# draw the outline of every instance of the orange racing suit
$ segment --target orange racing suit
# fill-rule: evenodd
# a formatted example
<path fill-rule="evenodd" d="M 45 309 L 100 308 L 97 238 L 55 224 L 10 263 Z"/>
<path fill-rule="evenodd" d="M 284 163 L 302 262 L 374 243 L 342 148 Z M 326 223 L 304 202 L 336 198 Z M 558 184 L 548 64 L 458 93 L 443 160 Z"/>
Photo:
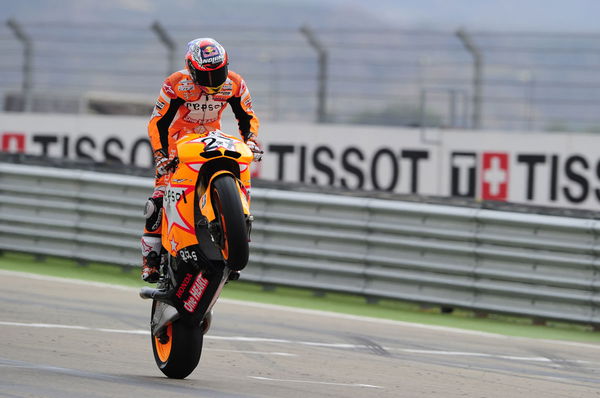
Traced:
<path fill-rule="evenodd" d="M 238 121 L 239 131 L 245 141 L 251 136 L 255 138 L 258 134 L 259 121 L 252 108 L 252 100 L 248 89 L 242 77 L 233 71 L 229 71 L 227 79 L 220 91 L 215 95 L 205 94 L 200 87 L 194 84 L 187 70 L 183 69 L 169 76 L 163 84 L 148 126 L 148 133 L 153 151 L 162 150 L 167 154 L 171 154 L 169 150 L 174 148 L 174 142 L 188 132 L 193 131 L 197 133 L 209 132 L 221 128 L 221 115 L 229 103 Z"/>
<path fill-rule="evenodd" d="M 252 108 L 252 101 L 250 93 L 242 77 L 236 73 L 230 70 L 226 81 L 217 94 L 207 94 L 197 85 L 192 80 L 189 73 L 185 68 L 168 76 L 164 82 L 154 108 L 148 127 L 148 133 L 153 152 L 161 151 L 170 158 L 174 158 L 176 154 L 175 141 L 191 132 L 200 133 L 212 131 L 221 128 L 221 116 L 228 103 L 238 122 L 239 132 L 245 141 L 258 136 L 259 121 Z M 150 205 L 155 207 L 155 214 L 152 216 L 146 207 L 147 218 L 142 241 L 142 254 L 145 260 L 151 252 L 160 253 L 160 222 L 161 216 L 159 210 L 162 206 L 162 199 L 168 180 L 168 175 L 156 175 L 154 195 L 151 199 L 157 199 Z"/>

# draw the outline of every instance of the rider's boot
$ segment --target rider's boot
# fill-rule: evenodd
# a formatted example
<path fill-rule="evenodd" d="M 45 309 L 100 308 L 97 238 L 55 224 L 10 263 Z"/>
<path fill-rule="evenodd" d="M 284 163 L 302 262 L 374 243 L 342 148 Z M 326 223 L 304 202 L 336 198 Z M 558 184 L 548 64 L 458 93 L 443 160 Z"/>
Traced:
<path fill-rule="evenodd" d="M 143 257 L 142 264 L 142 274 L 141 276 L 144 281 L 148 283 L 156 283 L 159 279 L 160 274 L 159 270 L 160 266 L 160 256 L 156 252 L 152 251 L 148 255 Z"/>
<path fill-rule="evenodd" d="M 143 281 L 151 283 L 156 283 L 160 276 L 160 267 L 162 258 L 161 253 L 162 246 L 161 241 L 161 233 L 162 215 L 163 209 L 162 204 L 162 195 L 164 195 L 164 190 L 156 189 L 152 197 L 147 200 L 144 213 L 146 220 L 144 232 L 141 240 L 142 252 L 142 269 L 141 274 Z"/>

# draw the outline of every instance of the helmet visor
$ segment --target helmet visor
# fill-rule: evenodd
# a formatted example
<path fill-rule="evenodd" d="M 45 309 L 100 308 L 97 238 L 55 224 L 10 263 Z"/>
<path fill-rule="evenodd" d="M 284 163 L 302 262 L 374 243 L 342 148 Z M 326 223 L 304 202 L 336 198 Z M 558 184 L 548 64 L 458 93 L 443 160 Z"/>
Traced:
<path fill-rule="evenodd" d="M 189 61 L 189 71 L 192 78 L 194 82 L 198 85 L 211 88 L 216 88 L 222 85 L 226 81 L 228 73 L 228 69 L 227 65 L 217 69 L 211 70 L 199 70 L 193 67 Z"/>

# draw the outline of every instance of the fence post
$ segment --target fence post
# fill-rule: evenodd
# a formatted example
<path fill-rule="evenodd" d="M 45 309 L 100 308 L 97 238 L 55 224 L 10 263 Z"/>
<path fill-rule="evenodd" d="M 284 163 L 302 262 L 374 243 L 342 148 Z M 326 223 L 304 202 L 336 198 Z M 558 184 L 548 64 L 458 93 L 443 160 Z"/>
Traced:
<path fill-rule="evenodd" d="M 318 55 L 319 70 L 318 81 L 317 114 L 317 123 L 324 123 L 327 121 L 326 98 L 327 69 L 328 55 L 324 46 L 318 39 L 312 29 L 305 25 L 300 28 L 300 32 L 306 37 L 309 43 L 316 51 Z"/>
<path fill-rule="evenodd" d="M 180 68 L 176 68 L 175 58 L 176 44 L 175 42 L 160 23 L 156 20 L 151 26 L 151 28 L 157 35 L 160 41 L 164 44 L 167 49 L 168 57 L 168 68 L 167 75 L 170 75 Z"/>
<path fill-rule="evenodd" d="M 473 57 L 474 61 L 473 92 L 474 92 L 473 99 L 472 129 L 480 129 L 482 126 L 482 88 L 483 56 L 481 52 L 464 29 L 462 27 L 456 31 L 456 35 L 461 41 L 465 48 L 470 52 Z"/>
<path fill-rule="evenodd" d="M 22 42 L 24 48 L 23 63 L 23 78 L 22 83 L 23 109 L 26 112 L 31 112 L 33 107 L 33 95 L 32 91 L 33 85 L 32 65 L 33 55 L 33 44 L 31 39 L 24 31 L 21 26 L 16 20 L 11 18 L 7 21 L 7 25 L 12 31 L 20 42 Z"/>

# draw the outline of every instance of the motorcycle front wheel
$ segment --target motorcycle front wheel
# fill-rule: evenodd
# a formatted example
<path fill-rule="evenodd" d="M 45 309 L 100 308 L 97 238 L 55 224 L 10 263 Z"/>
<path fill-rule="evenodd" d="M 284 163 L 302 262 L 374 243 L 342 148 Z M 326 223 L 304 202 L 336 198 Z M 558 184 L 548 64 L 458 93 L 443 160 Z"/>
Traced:
<path fill-rule="evenodd" d="M 199 362 L 201 354 L 203 342 L 202 326 L 193 326 L 180 319 L 169 324 L 160 336 L 151 335 L 152 346 L 155 360 L 160 370 L 169 378 L 182 379 L 188 376 L 197 366 Z M 153 301 L 151 317 L 153 317 L 157 302 Z"/>
<path fill-rule="evenodd" d="M 238 271 L 244 268 L 248 262 L 249 254 L 248 234 L 246 223 L 246 217 L 243 211 L 239 191 L 234 177 L 228 174 L 216 178 L 212 184 L 211 191 L 211 195 L 213 207 L 219 226 L 221 236 L 219 244 L 223 258 L 226 262 L 230 269 Z"/>

